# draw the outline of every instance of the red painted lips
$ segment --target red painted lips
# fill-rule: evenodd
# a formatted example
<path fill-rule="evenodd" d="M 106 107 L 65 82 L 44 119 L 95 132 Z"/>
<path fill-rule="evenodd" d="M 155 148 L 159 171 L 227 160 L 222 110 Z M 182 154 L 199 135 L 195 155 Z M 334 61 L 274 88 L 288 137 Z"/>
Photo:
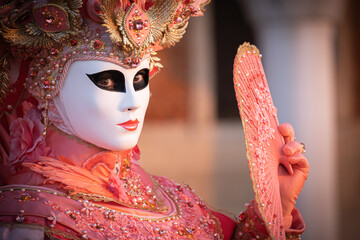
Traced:
<path fill-rule="evenodd" d="M 135 120 L 130 120 L 126 122 L 118 124 L 116 125 L 120 126 L 129 131 L 135 131 L 137 129 L 139 122 L 136 118 Z"/>

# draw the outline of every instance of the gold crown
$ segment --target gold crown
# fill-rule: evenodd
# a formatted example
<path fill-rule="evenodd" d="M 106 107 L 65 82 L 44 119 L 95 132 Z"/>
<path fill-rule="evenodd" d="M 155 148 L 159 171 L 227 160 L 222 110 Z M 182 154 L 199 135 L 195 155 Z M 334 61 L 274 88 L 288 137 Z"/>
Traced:
<path fill-rule="evenodd" d="M 73 61 L 97 59 L 116 63 L 128 68 L 136 67 L 143 59 L 149 57 L 150 61 L 150 72 L 152 77 L 162 66 L 155 55 L 157 51 L 174 45 L 183 37 L 190 17 L 203 15 L 204 7 L 210 0 L 87 0 L 46 0 L 24 1 L 16 0 L 0 6 L 0 43 L 1 47 L 0 58 L 0 101 L 2 112 L 12 113 L 24 92 L 17 88 L 24 86 L 31 94 L 39 100 L 48 100 L 53 98 L 59 91 L 65 78 L 67 70 Z M 22 73 L 18 79 L 10 79 L 10 71 L 27 71 L 27 75 Z M 10 68 L 16 64 L 20 65 L 20 69 Z"/>

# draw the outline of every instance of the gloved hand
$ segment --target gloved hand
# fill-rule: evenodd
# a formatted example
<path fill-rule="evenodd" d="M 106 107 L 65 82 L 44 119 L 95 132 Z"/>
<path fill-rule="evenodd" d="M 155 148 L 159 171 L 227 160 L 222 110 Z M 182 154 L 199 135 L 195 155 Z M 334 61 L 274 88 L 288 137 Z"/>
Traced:
<path fill-rule="evenodd" d="M 307 178 L 309 171 L 309 164 L 307 160 L 303 154 L 305 151 L 304 145 L 296 141 L 293 127 L 288 123 L 284 123 L 279 126 L 279 130 L 284 138 L 285 142 L 283 149 L 283 157 L 280 159 L 279 172 L 280 192 L 281 196 L 282 208 L 284 220 L 284 228 L 290 228 L 292 221 L 292 217 L 291 213 L 293 209 L 297 199 L 303 187 L 304 183 Z"/>

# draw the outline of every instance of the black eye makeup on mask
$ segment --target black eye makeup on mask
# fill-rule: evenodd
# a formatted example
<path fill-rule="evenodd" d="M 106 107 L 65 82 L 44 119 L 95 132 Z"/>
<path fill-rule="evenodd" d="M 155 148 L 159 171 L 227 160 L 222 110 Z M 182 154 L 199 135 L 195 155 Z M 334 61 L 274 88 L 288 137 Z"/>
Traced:
<path fill-rule="evenodd" d="M 119 71 L 115 70 L 106 70 L 108 71 L 104 71 L 92 74 L 86 74 L 93 83 L 98 87 L 104 90 L 111 91 L 122 92 L 126 92 L 125 82 L 125 78 L 123 73 Z M 144 68 L 138 71 L 135 76 L 133 80 L 133 86 L 135 91 L 138 91 L 143 89 L 147 87 L 149 80 L 149 69 Z"/>
<path fill-rule="evenodd" d="M 114 70 L 106 70 L 108 71 L 104 71 L 93 74 L 86 74 L 93 83 L 98 87 L 105 90 L 110 91 L 122 92 L 126 92 L 125 83 L 125 79 L 124 75 L 120 71 Z"/>
<path fill-rule="evenodd" d="M 133 86 L 135 91 L 138 91 L 143 89 L 146 88 L 149 82 L 149 69 L 142 69 L 138 71 L 133 80 Z"/>

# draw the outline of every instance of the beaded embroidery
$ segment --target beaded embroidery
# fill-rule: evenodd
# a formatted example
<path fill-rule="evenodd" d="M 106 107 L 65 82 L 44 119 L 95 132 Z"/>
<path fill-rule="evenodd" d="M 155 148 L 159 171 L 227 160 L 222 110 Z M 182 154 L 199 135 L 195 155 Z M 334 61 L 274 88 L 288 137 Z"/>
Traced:
<path fill-rule="evenodd" d="M 47 223 L 49 228 L 49 232 L 55 232 L 59 223 L 75 230 L 79 235 L 78 237 L 84 239 L 90 238 L 101 239 L 141 239 L 146 236 L 150 239 L 223 239 L 220 224 L 217 218 L 212 215 L 210 211 L 201 199 L 195 195 L 193 190 L 189 187 L 176 184 L 166 178 L 154 177 L 160 183 L 161 188 L 176 206 L 175 213 L 156 217 L 134 215 L 107 208 L 89 201 L 77 200 L 79 201 L 71 200 L 68 195 L 40 187 L 28 188 L 18 186 L 13 188 L 5 187 L 1 188 L 4 195 L 7 200 L 13 193 L 22 192 L 31 194 L 40 198 L 39 202 L 23 202 L 18 204 L 18 208 L 22 210 L 23 221 L 27 218 L 27 214 L 35 216 L 42 216 L 47 211 Z M 42 205 L 47 209 L 35 213 L 31 212 L 35 203 L 38 207 Z"/>

